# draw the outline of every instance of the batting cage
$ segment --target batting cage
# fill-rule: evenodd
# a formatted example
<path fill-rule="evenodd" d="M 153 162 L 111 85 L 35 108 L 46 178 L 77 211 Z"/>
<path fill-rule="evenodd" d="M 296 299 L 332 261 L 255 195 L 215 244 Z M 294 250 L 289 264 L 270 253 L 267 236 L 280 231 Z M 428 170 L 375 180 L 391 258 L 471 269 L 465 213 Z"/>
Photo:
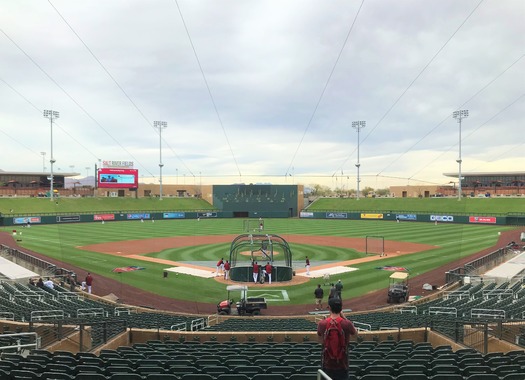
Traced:
<path fill-rule="evenodd" d="M 256 261 L 261 268 L 268 264 L 272 264 L 272 282 L 289 281 L 292 279 L 292 253 L 288 244 L 283 238 L 277 235 L 269 234 L 243 234 L 236 237 L 232 242 L 230 250 L 230 262 L 231 266 L 230 275 L 232 281 L 237 281 L 244 282 L 253 281 L 253 265 Z"/>

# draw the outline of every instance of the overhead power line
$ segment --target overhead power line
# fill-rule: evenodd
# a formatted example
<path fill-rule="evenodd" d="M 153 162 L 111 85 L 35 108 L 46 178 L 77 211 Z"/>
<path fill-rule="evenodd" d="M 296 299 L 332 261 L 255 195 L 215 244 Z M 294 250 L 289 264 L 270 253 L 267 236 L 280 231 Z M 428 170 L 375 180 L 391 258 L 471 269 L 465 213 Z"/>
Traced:
<path fill-rule="evenodd" d="M 352 22 L 336 59 L 319 97 L 315 105 L 312 113 L 303 132 L 302 136 L 296 149 L 293 155 L 289 165 L 286 171 L 285 176 L 289 174 L 290 170 L 294 163 L 296 157 L 301 147 L 305 137 L 309 129 L 318 109 L 333 75 L 344 50 L 346 46 L 357 19 L 362 8 L 365 0 L 362 1 L 356 13 Z"/>
<path fill-rule="evenodd" d="M 213 106 L 215 112 L 222 130 L 234 162 L 238 172 L 239 177 L 242 177 L 242 175 L 236 158 L 234 153 L 225 128 L 220 115 L 213 95 L 205 74 L 201 64 L 190 34 L 184 19 L 182 12 L 180 8 L 177 0 L 174 0 L 188 38 L 189 42 L 191 46 L 198 66 L 201 74 L 203 78 L 205 85 Z"/>
<path fill-rule="evenodd" d="M 148 173 L 152 176 L 154 175 L 151 172 L 141 164 L 139 160 L 120 143 L 117 139 L 113 137 L 109 131 L 105 128 L 74 98 L 52 77 L 19 45 L 2 29 L 0 27 L 0 32 L 14 45 L 52 82 L 87 116 L 96 124 L 119 146 L 136 162 Z"/>
<path fill-rule="evenodd" d="M 379 126 L 382 122 L 394 108 L 403 97 L 421 76 L 454 37 L 479 7 L 484 0 L 480 0 L 480 1 L 451 35 L 426 64 L 409 84 L 396 99 L 392 104 L 386 111 L 379 120 L 369 131 L 367 135 L 362 139 L 363 144 L 367 139 Z M 343 168 L 348 160 L 349 160 L 354 153 L 355 149 L 350 154 L 344 161 L 340 168 Z"/>

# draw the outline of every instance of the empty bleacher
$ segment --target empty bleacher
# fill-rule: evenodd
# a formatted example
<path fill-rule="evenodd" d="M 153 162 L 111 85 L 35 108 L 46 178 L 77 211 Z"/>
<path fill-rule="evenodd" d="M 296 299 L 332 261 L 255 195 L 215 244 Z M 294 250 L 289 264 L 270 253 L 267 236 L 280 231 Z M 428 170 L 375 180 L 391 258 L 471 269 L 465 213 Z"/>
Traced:
<path fill-rule="evenodd" d="M 290 343 L 262 343 L 149 341 L 131 346 L 122 346 L 112 350 L 102 350 L 99 355 L 81 352 L 74 354 L 64 351 L 33 350 L 28 356 L 10 353 L 3 354 L 0 363 L 0 379 L 22 378 L 27 379 L 98 379 L 105 380 L 128 379 L 156 380 L 165 379 L 209 379 L 216 380 L 239 379 L 257 380 L 268 379 L 294 380 L 299 379 L 315 379 L 317 371 L 320 367 L 321 347 L 318 342 Z M 464 349 L 453 352 L 450 346 L 433 347 L 428 343 L 416 343 L 410 340 L 392 341 L 380 342 L 369 341 L 351 344 L 349 358 L 350 380 L 383 379 L 401 380 L 406 379 L 456 379 L 460 380 L 489 379 L 506 380 L 525 379 L 525 351 L 514 351 L 506 353 L 492 353 L 484 355 L 471 349 Z"/>

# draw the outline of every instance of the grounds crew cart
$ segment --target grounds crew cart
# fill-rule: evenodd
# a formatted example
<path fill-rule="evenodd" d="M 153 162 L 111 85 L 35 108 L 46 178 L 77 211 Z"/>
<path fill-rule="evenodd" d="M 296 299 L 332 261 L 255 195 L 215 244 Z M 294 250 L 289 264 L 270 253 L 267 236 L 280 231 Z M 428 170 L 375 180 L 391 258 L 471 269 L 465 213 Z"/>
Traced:
<path fill-rule="evenodd" d="M 390 277 L 390 282 L 388 290 L 387 304 L 394 302 L 398 303 L 402 303 L 408 300 L 409 294 L 408 281 L 409 273 L 403 272 L 394 272 Z"/>
<path fill-rule="evenodd" d="M 235 303 L 235 307 L 237 310 L 237 314 L 241 316 L 248 315 L 260 315 L 262 309 L 267 309 L 267 304 L 264 297 L 247 297 L 247 293 L 248 287 L 245 285 L 229 285 L 227 288 L 227 299 L 217 304 L 217 313 L 220 315 L 230 315 L 234 314 L 233 306 L 234 300 L 230 298 L 230 292 L 234 292 L 240 291 L 241 296 L 239 301 Z"/>

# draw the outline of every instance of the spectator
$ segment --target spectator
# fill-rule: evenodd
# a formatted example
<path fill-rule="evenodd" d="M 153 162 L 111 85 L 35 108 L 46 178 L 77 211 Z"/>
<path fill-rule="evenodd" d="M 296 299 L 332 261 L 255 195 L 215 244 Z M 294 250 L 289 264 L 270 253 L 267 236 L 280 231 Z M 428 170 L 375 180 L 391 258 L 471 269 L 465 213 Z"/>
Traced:
<path fill-rule="evenodd" d="M 43 283 L 44 286 L 50 288 L 50 289 L 54 289 L 54 284 L 52 280 L 48 277 L 46 281 L 44 282 Z"/>
<path fill-rule="evenodd" d="M 73 275 L 69 274 L 68 276 L 68 280 L 70 287 L 70 291 L 73 292 L 75 291 L 76 284 L 75 277 L 74 279 Z"/>
<path fill-rule="evenodd" d="M 324 291 L 321 286 L 322 285 L 318 284 L 316 289 L 314 290 L 315 302 L 316 309 L 314 310 L 322 310 L 322 300 L 324 295 Z"/>
<path fill-rule="evenodd" d="M 323 346 L 321 368 L 333 380 L 348 380 L 348 347 L 351 334 L 356 336 L 357 332 L 352 322 L 345 318 L 342 312 L 342 301 L 338 298 L 332 298 L 328 303 L 330 315 L 325 319 L 319 322 L 317 330 L 318 337 Z M 339 334 L 342 329 L 343 335 Z M 345 349 L 340 350 L 341 346 Z M 344 339 L 344 341 L 339 340 Z"/>
<path fill-rule="evenodd" d="M 329 303 L 330 301 L 330 300 L 337 297 L 337 291 L 334 284 L 332 282 L 328 298 Z"/>
<path fill-rule="evenodd" d="M 43 278 L 39 278 L 36 284 L 36 286 L 42 288 L 44 287 L 44 283 L 42 279 Z"/>
<path fill-rule="evenodd" d="M 342 300 L 342 293 L 343 285 L 340 279 L 339 279 L 337 283 L 335 284 L 336 294 L 337 297 Z"/>
<path fill-rule="evenodd" d="M 85 283 L 89 294 L 91 294 L 92 290 L 93 277 L 92 277 L 91 273 L 88 273 L 85 279 Z"/>

